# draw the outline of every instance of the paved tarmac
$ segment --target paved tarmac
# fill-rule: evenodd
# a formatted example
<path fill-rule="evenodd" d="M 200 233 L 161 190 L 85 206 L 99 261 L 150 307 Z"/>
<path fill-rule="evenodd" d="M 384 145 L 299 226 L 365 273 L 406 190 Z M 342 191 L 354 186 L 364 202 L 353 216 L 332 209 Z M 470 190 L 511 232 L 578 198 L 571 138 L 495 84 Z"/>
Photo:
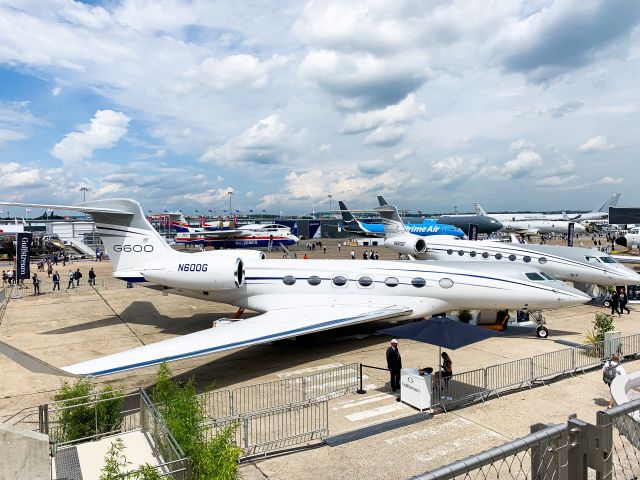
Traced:
<path fill-rule="evenodd" d="M 595 422 L 595 412 L 607 406 L 608 392 L 599 372 L 591 372 L 544 386 L 522 391 L 445 414 L 438 414 L 423 421 L 334 447 L 325 446 L 278 457 L 258 460 L 240 467 L 244 479 L 371 478 L 406 478 L 528 433 L 530 424 L 541 422 L 561 423 L 573 412 L 586 421 Z M 10 301 L 0 328 L 0 339 L 58 367 L 207 328 L 218 318 L 231 316 L 236 309 L 225 305 L 158 293 L 144 288 L 114 288 L 94 290 L 86 286 L 88 268 L 95 267 L 99 280 L 111 277 L 110 263 L 81 262 L 72 266 L 84 273 L 80 288 L 62 292 L 51 293 L 47 284 L 43 285 L 44 295 L 34 296 L 26 288 L 24 298 Z M 202 390 L 211 384 L 223 388 L 254 384 L 318 371 L 340 365 L 360 363 L 384 367 L 388 338 L 371 334 L 391 322 L 373 322 L 369 324 L 320 333 L 288 341 L 245 348 L 173 363 L 170 368 L 181 378 L 194 377 Z M 565 348 L 555 340 L 561 339 L 581 343 L 599 307 L 581 306 L 546 312 L 550 338 L 542 341 L 532 335 L 499 337 L 451 352 L 455 372 L 462 372 Z M 415 410 L 396 401 L 389 390 L 386 372 L 365 370 L 367 395 L 350 395 L 329 401 L 331 435 L 415 414 Z M 64 379 L 29 372 L 4 357 L 0 357 L 0 417 L 15 413 L 22 408 L 49 402 Z M 436 366 L 437 347 L 400 340 L 404 366 Z M 154 384 L 156 368 L 150 367 L 96 380 L 118 386 L 147 387 Z M 632 313 L 615 319 L 615 327 L 624 335 L 639 333 L 640 306 L 631 305 Z M 325 258 L 349 258 L 350 247 L 342 247 L 340 253 L 332 241 Z M 628 371 L 639 369 L 640 360 L 624 364 Z M 395 258 L 394 253 L 375 247 L 383 258 Z M 308 254 L 312 259 L 325 257 L 321 248 Z M 363 247 L 355 247 L 357 258 L 362 258 Z M 68 268 L 58 267 L 63 279 Z"/>

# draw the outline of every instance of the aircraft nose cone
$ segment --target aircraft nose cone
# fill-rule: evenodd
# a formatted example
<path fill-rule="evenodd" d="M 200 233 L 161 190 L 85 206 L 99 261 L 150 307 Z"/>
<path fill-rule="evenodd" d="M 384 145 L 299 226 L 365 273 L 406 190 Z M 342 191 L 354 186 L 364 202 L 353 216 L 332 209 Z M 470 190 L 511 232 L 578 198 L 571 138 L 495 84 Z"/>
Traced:
<path fill-rule="evenodd" d="M 615 242 L 616 244 L 627 248 L 628 244 L 626 237 L 622 236 L 617 238 L 616 237 Z"/>

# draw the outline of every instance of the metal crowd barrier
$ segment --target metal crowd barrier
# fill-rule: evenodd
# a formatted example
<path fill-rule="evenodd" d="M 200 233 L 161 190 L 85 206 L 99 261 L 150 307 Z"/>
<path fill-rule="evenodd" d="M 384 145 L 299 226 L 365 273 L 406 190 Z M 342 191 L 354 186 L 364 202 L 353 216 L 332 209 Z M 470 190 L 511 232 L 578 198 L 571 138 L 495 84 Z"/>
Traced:
<path fill-rule="evenodd" d="M 9 289 L 4 287 L 0 289 L 0 326 L 2 323 L 3 317 L 7 307 L 10 298 Z"/>
<path fill-rule="evenodd" d="M 173 478 L 175 480 L 191 480 L 191 462 L 189 458 L 185 457 L 183 450 L 177 442 L 162 419 L 161 415 L 155 407 L 153 403 L 144 390 L 140 388 L 139 392 L 140 398 L 140 425 L 142 432 L 146 434 L 149 440 L 155 455 L 160 461 L 160 464 L 155 467 L 163 477 Z"/>
<path fill-rule="evenodd" d="M 531 434 L 427 472 L 412 478 L 421 480 L 480 479 L 528 479 L 585 480 L 593 478 L 608 480 L 626 480 L 640 478 L 640 399 L 597 413 L 595 426 L 571 416 L 565 425 L 552 425 L 536 424 L 531 427 Z"/>
<path fill-rule="evenodd" d="M 207 415 L 212 419 L 221 419 L 226 417 L 262 411 L 312 400 L 317 400 L 333 398 L 356 390 L 359 379 L 359 371 L 358 364 L 350 364 L 322 371 L 312 375 L 292 378 L 241 387 L 231 390 L 215 390 L 200 394 L 199 399 Z"/>
<path fill-rule="evenodd" d="M 320 440 L 328 435 L 328 400 L 313 400 L 308 402 L 276 408 L 260 412 L 241 414 L 233 417 L 213 420 L 204 424 L 205 438 L 209 439 L 214 437 L 230 425 L 237 425 L 235 432 L 235 442 L 243 451 L 241 457 L 247 457 L 255 455 L 266 454 L 271 451 L 297 446 L 316 440 Z"/>
<path fill-rule="evenodd" d="M 595 344 L 587 344 L 525 358 L 472 371 L 455 374 L 447 380 L 443 379 L 441 390 L 435 389 L 432 396 L 434 404 L 443 406 L 458 405 L 479 400 L 483 400 L 494 394 L 498 396 L 506 390 L 528 386 L 563 375 L 578 373 L 601 366 L 604 359 L 605 346 L 603 341 Z M 618 349 L 622 355 L 628 357 L 640 354 L 640 334 L 620 338 Z"/>

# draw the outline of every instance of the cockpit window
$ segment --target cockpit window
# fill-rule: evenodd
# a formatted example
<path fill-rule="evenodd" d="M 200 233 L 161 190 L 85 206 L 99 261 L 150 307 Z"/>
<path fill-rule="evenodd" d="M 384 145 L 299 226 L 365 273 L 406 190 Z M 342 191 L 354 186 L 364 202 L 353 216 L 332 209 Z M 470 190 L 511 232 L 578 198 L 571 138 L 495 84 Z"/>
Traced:
<path fill-rule="evenodd" d="M 589 263 L 601 263 L 599 259 L 596 257 L 589 256 L 585 256 L 585 260 Z"/>
<path fill-rule="evenodd" d="M 527 272 L 525 274 L 528 279 L 534 281 L 544 281 L 545 279 L 541 274 L 534 272 Z"/>
<path fill-rule="evenodd" d="M 540 272 L 540 276 L 541 274 L 545 279 L 550 280 L 555 280 L 555 278 L 548 274 L 544 272 Z"/>
<path fill-rule="evenodd" d="M 609 263 L 607 264 L 614 263 L 618 263 L 613 258 L 609 256 L 604 256 L 606 257 L 598 257 L 600 261 L 601 261 L 604 263 Z"/>

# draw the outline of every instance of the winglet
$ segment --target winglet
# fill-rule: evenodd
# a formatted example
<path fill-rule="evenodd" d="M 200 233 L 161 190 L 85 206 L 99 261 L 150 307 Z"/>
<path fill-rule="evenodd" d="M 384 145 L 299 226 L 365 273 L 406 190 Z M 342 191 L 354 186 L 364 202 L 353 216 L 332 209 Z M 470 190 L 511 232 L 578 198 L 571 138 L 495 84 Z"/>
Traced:
<path fill-rule="evenodd" d="M 6 343 L 0 341 L 0 352 L 24 368 L 34 373 L 40 373 L 61 376 L 75 377 L 78 376 L 51 365 L 33 356 Z"/>

